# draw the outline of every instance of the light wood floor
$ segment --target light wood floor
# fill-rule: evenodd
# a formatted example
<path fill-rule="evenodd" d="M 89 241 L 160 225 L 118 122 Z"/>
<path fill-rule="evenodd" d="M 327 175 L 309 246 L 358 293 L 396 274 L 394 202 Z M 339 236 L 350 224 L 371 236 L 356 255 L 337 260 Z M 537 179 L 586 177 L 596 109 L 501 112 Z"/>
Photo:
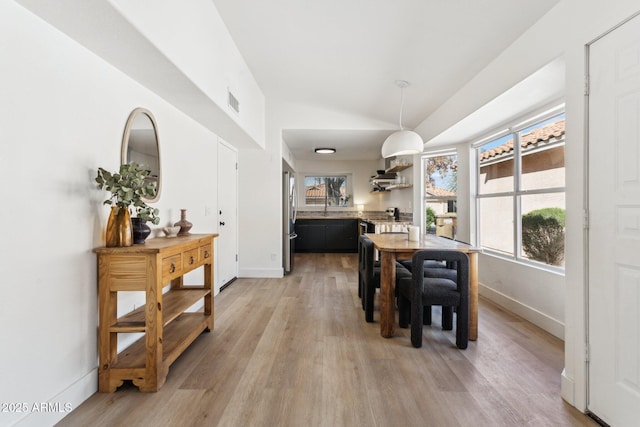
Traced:
<path fill-rule="evenodd" d="M 463 351 L 456 349 L 454 333 L 441 331 L 438 314 L 434 313 L 434 325 L 425 328 L 423 348 L 415 349 L 410 345 L 408 330 L 397 329 L 395 338 L 385 339 L 380 336 L 378 312 L 375 323 L 367 324 L 357 296 L 357 258 L 355 254 L 297 254 L 294 273 L 282 279 L 239 279 L 215 298 L 215 330 L 202 336 L 172 365 L 165 386 L 157 393 L 146 394 L 127 384 L 112 394 L 95 394 L 61 421 L 61 426 L 425 426 L 596 426 L 591 420 L 564 402 L 560 396 L 560 376 L 563 366 L 563 342 L 481 298 L 479 324 L 479 339 Z"/>

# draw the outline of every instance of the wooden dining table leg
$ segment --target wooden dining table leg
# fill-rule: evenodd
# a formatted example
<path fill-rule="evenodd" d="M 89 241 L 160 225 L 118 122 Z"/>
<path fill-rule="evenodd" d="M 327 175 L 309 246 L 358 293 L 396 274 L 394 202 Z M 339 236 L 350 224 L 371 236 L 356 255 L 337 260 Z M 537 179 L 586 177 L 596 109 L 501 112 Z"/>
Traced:
<path fill-rule="evenodd" d="M 380 306 L 381 318 L 380 325 L 382 337 L 389 338 L 394 336 L 395 318 L 395 293 L 396 271 L 395 264 L 396 258 L 394 252 L 381 251 L 381 276 L 380 280 L 381 284 L 380 288 L 381 292 L 381 302 Z"/>
<path fill-rule="evenodd" d="M 473 341 L 477 340 L 478 334 L 478 254 L 475 252 L 468 253 L 469 259 L 469 281 L 470 279 L 469 288 L 470 296 L 469 301 L 469 340 Z"/>

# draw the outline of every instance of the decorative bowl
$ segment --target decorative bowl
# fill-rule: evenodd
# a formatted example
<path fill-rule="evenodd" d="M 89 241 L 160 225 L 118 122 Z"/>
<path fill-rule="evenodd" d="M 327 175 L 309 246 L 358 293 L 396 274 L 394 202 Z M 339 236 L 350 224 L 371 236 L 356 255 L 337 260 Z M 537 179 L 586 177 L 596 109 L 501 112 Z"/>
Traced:
<path fill-rule="evenodd" d="M 178 232 L 179 232 L 181 227 L 179 226 L 171 226 L 167 227 L 164 227 L 162 230 L 165 234 L 167 238 L 176 237 Z"/>

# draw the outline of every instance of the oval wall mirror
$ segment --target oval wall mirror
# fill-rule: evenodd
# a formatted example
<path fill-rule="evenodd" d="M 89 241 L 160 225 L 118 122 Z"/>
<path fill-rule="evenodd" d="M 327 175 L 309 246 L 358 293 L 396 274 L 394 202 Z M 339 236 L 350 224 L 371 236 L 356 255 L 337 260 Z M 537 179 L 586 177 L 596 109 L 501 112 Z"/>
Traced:
<path fill-rule="evenodd" d="M 142 108 L 136 108 L 130 114 L 125 127 L 123 138 L 121 157 L 121 163 L 136 162 L 146 166 L 150 172 L 150 179 L 155 180 L 157 188 L 156 196 L 152 199 L 145 199 L 146 202 L 155 202 L 160 198 L 161 184 L 160 151 L 157 130 L 157 126 L 153 115 L 149 110 Z"/>

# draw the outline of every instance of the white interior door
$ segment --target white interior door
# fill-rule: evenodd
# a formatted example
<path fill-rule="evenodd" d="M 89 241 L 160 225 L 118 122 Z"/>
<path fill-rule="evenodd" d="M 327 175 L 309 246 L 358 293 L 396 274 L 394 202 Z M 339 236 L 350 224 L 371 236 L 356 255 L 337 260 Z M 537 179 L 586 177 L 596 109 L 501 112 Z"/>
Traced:
<path fill-rule="evenodd" d="M 589 318 L 589 386 L 588 409 L 611 426 L 624 426 L 639 425 L 640 415 L 640 17 L 635 17 L 593 43 L 589 49 L 589 221 Z"/>
<path fill-rule="evenodd" d="M 223 286 L 236 278 L 238 271 L 238 220 L 237 203 L 238 197 L 237 193 L 238 187 L 237 151 L 223 142 L 218 142 L 218 230 L 219 236 L 215 239 L 216 243 L 217 271 L 215 272 L 216 292 Z"/>

